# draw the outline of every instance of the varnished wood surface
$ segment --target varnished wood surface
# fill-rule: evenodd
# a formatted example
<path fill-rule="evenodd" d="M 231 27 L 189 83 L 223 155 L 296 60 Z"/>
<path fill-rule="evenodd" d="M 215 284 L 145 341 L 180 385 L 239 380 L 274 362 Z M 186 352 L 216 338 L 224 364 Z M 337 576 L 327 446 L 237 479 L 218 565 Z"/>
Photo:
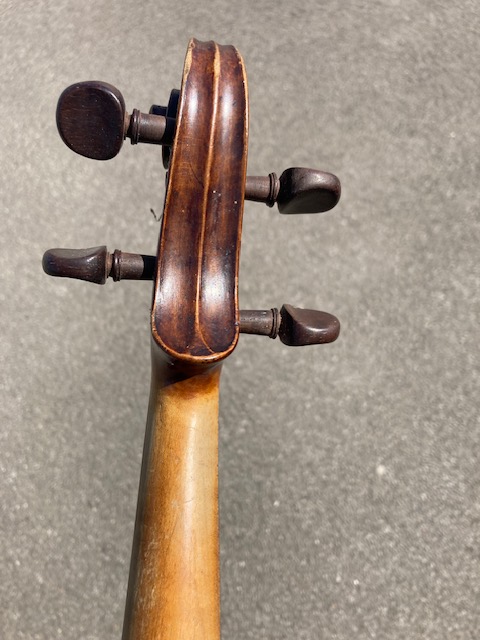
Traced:
<path fill-rule="evenodd" d="M 151 392 L 135 531 L 123 640 L 218 640 L 220 636 L 218 521 L 218 391 L 221 365 L 197 375 L 171 378 L 171 369 L 158 355 L 154 344 Z"/>
<path fill-rule="evenodd" d="M 234 47 L 192 40 L 187 51 L 175 140 L 173 146 L 158 254 L 157 272 L 152 312 L 152 330 L 155 341 L 171 360 L 179 360 L 189 363 L 201 363 L 222 359 L 234 349 L 238 338 L 238 297 L 237 292 L 240 244 L 245 184 L 247 144 L 247 100 L 246 79 L 242 59 Z"/>
<path fill-rule="evenodd" d="M 219 640 L 220 631 L 218 520 L 218 392 L 221 360 L 235 348 L 239 331 L 237 289 L 247 150 L 247 105 L 246 80 L 242 60 L 235 48 L 191 40 L 186 56 L 175 140 L 172 148 L 162 226 L 160 234 L 152 311 L 152 383 L 124 628 L 123 640 Z"/>

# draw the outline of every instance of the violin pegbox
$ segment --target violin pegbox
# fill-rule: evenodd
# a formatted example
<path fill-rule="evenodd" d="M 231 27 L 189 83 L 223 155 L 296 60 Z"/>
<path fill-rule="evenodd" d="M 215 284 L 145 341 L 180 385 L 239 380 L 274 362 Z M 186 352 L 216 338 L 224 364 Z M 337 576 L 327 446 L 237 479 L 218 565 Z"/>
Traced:
<path fill-rule="evenodd" d="M 271 207 L 276 203 L 281 214 L 321 213 L 332 209 L 338 202 L 341 192 L 339 179 L 331 173 L 305 168 L 289 168 L 280 175 L 246 176 L 248 109 L 245 73 L 241 57 L 234 47 L 192 40 L 188 48 L 181 90 L 172 90 L 168 106 L 153 105 L 147 114 L 134 109 L 128 114 L 121 91 L 106 83 L 94 81 L 73 84 L 60 95 L 56 116 L 59 133 L 66 145 L 78 154 L 97 160 L 107 160 L 117 156 L 127 136 L 134 145 L 140 142 L 162 145 L 164 166 L 169 170 L 163 218 L 156 257 L 115 251 L 112 255 L 103 246 L 83 250 L 51 249 L 44 254 L 43 269 L 50 275 L 77 278 L 101 284 L 110 276 L 114 279 L 155 279 L 152 311 L 152 334 L 154 341 L 170 361 L 191 366 L 212 364 L 225 358 L 235 347 L 240 332 L 280 338 L 286 345 L 295 346 L 332 342 L 338 337 L 340 325 L 335 315 L 283 305 L 280 311 L 238 311 L 238 279 L 240 240 L 244 199 L 261 202 Z"/>
<path fill-rule="evenodd" d="M 120 152 L 125 138 L 130 138 L 132 144 L 145 143 L 162 145 L 164 153 L 164 166 L 168 169 L 170 157 L 170 149 L 174 138 L 180 90 L 173 89 L 167 107 L 152 105 L 147 115 L 134 108 L 131 115 L 127 113 L 122 93 L 110 84 L 96 81 L 88 81 L 74 84 L 64 90 L 58 101 L 56 117 L 59 134 L 69 148 L 82 156 L 98 160 L 112 159 Z M 245 199 L 264 203 L 271 208 L 276 202 L 280 213 L 289 214 L 326 212 L 338 203 L 341 192 L 340 182 L 336 176 L 324 171 L 297 167 L 284 170 L 279 179 L 274 172 L 266 176 L 247 176 L 245 186 Z"/>

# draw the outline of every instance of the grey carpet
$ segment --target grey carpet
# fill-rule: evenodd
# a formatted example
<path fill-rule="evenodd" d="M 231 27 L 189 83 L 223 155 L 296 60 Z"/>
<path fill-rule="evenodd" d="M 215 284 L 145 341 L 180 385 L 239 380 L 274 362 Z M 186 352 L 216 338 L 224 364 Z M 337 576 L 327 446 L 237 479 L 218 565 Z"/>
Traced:
<path fill-rule="evenodd" d="M 188 37 L 235 44 L 243 54 L 249 79 L 251 114 L 249 173 L 280 172 L 288 166 L 313 166 L 334 172 L 342 179 L 343 197 L 336 210 L 322 216 L 282 217 L 259 204 L 246 205 L 240 289 L 243 308 L 269 308 L 285 302 L 334 312 L 342 322 L 342 335 L 335 345 L 295 350 L 259 337 L 245 336 L 223 369 L 220 441 L 222 605 L 223 639 L 477 639 L 480 620 L 480 447 L 478 314 L 480 310 L 479 221 L 480 14 L 477 3 L 409 0 L 268 2 L 207 2 L 35 0 L 0 0 L 0 69 L 2 254 L 1 430 L 0 468 L 1 524 L 0 637 L 4 639 L 120 639 L 149 381 L 149 283 L 123 283 L 100 286 L 46 278 L 40 267 L 42 252 L 52 246 L 81 247 L 103 244 L 128 251 L 154 252 L 159 228 L 149 209 L 161 212 L 164 176 L 158 149 L 126 145 L 118 159 L 99 164 L 71 154 L 56 134 L 54 109 L 61 90 L 76 80 L 101 79 L 120 87 L 129 108 L 161 103 L 179 83 Z"/>

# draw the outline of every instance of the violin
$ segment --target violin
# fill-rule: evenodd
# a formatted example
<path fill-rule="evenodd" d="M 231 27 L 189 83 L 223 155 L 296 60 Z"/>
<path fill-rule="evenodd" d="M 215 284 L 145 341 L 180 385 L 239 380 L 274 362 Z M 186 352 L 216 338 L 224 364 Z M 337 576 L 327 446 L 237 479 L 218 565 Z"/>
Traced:
<path fill-rule="evenodd" d="M 172 90 L 167 106 L 153 105 L 147 114 L 135 109 L 128 114 L 122 94 L 112 85 L 97 81 L 73 83 L 59 97 L 56 116 L 59 134 L 68 147 L 77 153 L 101 161 L 117 156 L 127 136 L 132 144 L 147 143 L 160 146 L 166 174 L 166 194 L 156 256 L 106 250 L 105 246 L 82 249 L 49 249 L 42 257 L 46 274 L 104 284 L 108 278 L 153 280 L 151 315 L 151 387 L 122 640 L 174 639 L 179 640 L 220 639 L 219 541 L 218 524 L 218 412 L 220 375 L 223 362 L 234 350 L 241 333 L 277 337 L 289 347 L 330 343 L 339 336 L 340 325 L 335 315 L 285 304 L 278 310 L 240 310 L 238 299 L 239 260 L 244 199 L 278 206 L 279 213 L 289 215 L 325 212 L 333 208 L 340 198 L 340 181 L 332 173 L 304 168 L 289 168 L 280 175 L 247 176 L 248 118 L 247 80 L 243 60 L 236 48 L 192 39 L 188 45 L 180 90 Z"/>

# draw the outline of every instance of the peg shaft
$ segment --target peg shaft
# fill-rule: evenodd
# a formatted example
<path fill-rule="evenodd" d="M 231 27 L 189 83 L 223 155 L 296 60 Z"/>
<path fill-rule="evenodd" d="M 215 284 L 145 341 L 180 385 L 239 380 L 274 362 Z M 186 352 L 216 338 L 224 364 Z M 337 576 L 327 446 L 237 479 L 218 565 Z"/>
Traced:
<path fill-rule="evenodd" d="M 240 310 L 240 332 L 242 333 L 268 336 L 271 338 L 275 338 L 278 334 L 278 328 L 280 319 L 278 309 L 274 308 L 269 310 Z"/>
<path fill-rule="evenodd" d="M 265 203 L 268 207 L 273 207 L 277 199 L 280 186 L 280 181 L 275 173 L 271 173 L 267 176 L 247 176 L 246 181 L 245 197 L 247 200 Z"/>
<path fill-rule="evenodd" d="M 255 310 L 251 311 L 240 311 L 240 331 L 244 333 L 262 335 L 274 338 L 278 335 L 283 343 L 289 346 L 303 346 L 328 343 L 335 341 L 340 333 L 340 323 L 336 317 L 328 313 L 316 310 L 296 308 L 291 305 L 284 304 L 279 312 L 277 308 L 266 311 Z"/>
<path fill-rule="evenodd" d="M 99 284 L 104 284 L 109 276 L 115 281 L 126 279 L 143 280 L 152 280 L 156 261 L 154 256 L 150 256 L 123 252 L 116 249 L 111 255 L 105 245 L 86 249 L 65 249 L 59 248 L 51 249 L 45 252 L 42 263 L 45 273 L 52 276 L 78 279 Z"/>
<path fill-rule="evenodd" d="M 164 165 L 168 168 L 171 145 L 175 134 L 179 94 L 178 90 L 173 90 L 167 107 L 153 105 L 148 115 L 135 108 L 130 116 L 126 111 L 124 99 L 120 91 L 107 83 L 95 81 L 75 83 L 64 90 L 59 99 L 57 107 L 57 127 L 64 142 L 75 152 L 87 157 L 99 160 L 109 160 L 118 154 L 126 137 L 130 138 L 132 144 L 143 143 L 163 145 Z M 336 205 L 340 197 L 341 189 L 339 179 L 331 173 L 310 169 L 296 167 L 285 170 L 279 178 L 274 172 L 266 176 L 250 176 L 246 178 L 245 199 L 264 203 L 271 207 L 277 203 L 280 214 L 314 213 L 328 211 Z"/>
<path fill-rule="evenodd" d="M 162 116 L 142 113 L 138 109 L 134 109 L 130 118 L 127 117 L 128 126 L 125 132 L 125 137 L 129 137 L 132 145 L 141 142 L 155 144 L 162 144 L 166 128 L 166 117 Z"/>
<path fill-rule="evenodd" d="M 318 213 L 330 210 L 338 203 L 341 193 L 341 187 L 339 179 L 334 175 L 328 172 L 311 169 L 295 167 L 284 170 L 279 179 L 274 172 L 266 176 L 250 176 L 246 178 L 245 199 L 264 203 L 271 207 L 276 203 L 281 214 Z"/>

